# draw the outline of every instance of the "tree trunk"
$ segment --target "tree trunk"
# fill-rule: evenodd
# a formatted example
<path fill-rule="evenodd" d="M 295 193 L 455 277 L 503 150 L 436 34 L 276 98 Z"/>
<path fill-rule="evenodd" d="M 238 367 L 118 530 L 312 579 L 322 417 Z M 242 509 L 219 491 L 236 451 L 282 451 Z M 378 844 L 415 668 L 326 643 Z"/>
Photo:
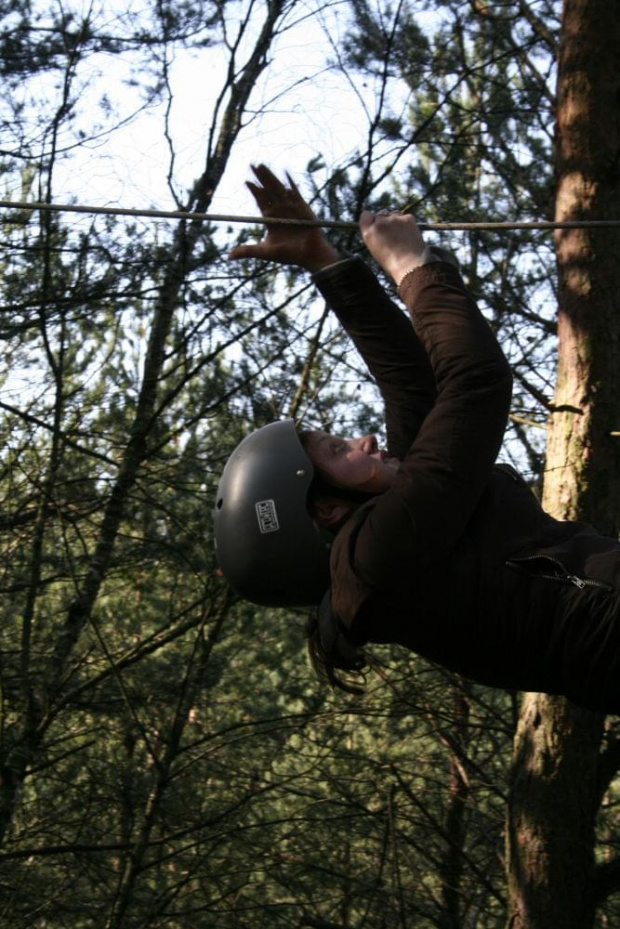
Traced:
<path fill-rule="evenodd" d="M 620 415 L 617 411 L 620 382 L 620 229 L 583 229 L 559 230 L 556 239 L 560 285 L 558 374 L 554 410 L 550 419 L 543 505 L 560 519 L 584 519 L 608 535 L 617 536 L 620 523 Z M 515 743 L 507 829 L 509 904 L 509 929 L 591 929 L 594 919 L 594 823 L 599 801 L 598 774 L 602 718 L 577 709 L 562 699 L 529 693 L 524 701 Z M 604 0 L 565 0 L 558 63 L 557 155 L 558 178 L 556 220 L 619 219 L 620 211 L 620 19 Z"/>
<path fill-rule="evenodd" d="M 620 528 L 620 413 L 618 406 L 620 379 L 620 228 L 557 230 L 556 237 L 560 290 L 558 326 L 559 350 L 555 408 L 550 424 L 544 494 L 544 506 L 560 519 L 587 519 L 606 535 L 617 536 Z M 604 0 L 565 0 L 558 78 L 556 220 L 619 220 L 620 213 L 620 17 L 612 15 Z"/>
<path fill-rule="evenodd" d="M 594 821 L 598 799 L 598 756 L 603 720 L 595 715 L 571 706 L 562 698 L 536 694 L 526 694 L 516 735 L 509 799 L 507 839 L 509 916 L 509 929 L 549 929 L 556 926 L 565 929 L 590 929 L 594 915 L 591 884 L 594 862 Z"/>
<path fill-rule="evenodd" d="M 453 686 L 454 721 L 451 732 L 452 742 L 450 747 L 449 768 L 450 772 L 445 821 L 445 830 L 447 845 L 444 858 L 439 867 L 441 899 L 441 929 L 460 929 L 463 924 L 461 917 L 463 906 L 463 892 L 462 883 L 465 861 L 464 855 L 467 836 L 467 815 L 470 798 L 469 782 L 465 766 L 466 762 L 469 737 L 470 708 L 469 699 L 464 686 L 457 684 Z"/>

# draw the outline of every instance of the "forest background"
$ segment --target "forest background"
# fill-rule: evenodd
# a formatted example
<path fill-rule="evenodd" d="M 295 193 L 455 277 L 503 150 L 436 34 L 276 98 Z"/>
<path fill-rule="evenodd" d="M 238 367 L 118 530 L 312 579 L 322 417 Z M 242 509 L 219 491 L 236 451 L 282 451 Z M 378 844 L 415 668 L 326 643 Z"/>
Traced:
<path fill-rule="evenodd" d="M 222 463 L 247 431 L 283 415 L 348 434 L 381 430 L 381 410 L 367 374 L 303 275 L 224 259 L 229 247 L 261 230 L 215 223 L 64 214 L 32 209 L 3 210 L 0 258 L 1 418 L 0 925 L 8 927 L 300 927 L 368 929 L 587 929 L 620 925 L 618 834 L 620 732 L 617 721 L 576 710 L 558 698 L 490 692 L 394 649 L 373 649 L 376 668 L 361 699 L 332 694 L 314 679 L 304 654 L 303 616 L 238 603 L 217 572 L 210 516 Z M 2 196 L 14 200 L 248 212 L 239 194 L 251 159 L 292 170 L 321 217 L 352 221 L 366 208 L 410 208 L 425 222 L 620 218 L 620 19 L 603 0 L 425 0 L 208 0 L 89 5 L 3 0 L 0 6 Z M 581 228 L 551 234 L 534 230 L 452 233 L 432 240 L 452 249 L 514 367 L 515 390 L 504 458 L 514 460 L 556 516 L 587 518 L 607 533 L 618 536 L 620 322 L 618 280 L 619 231 Z M 363 252 L 356 232 L 341 230 L 331 235 L 349 253 Z"/>

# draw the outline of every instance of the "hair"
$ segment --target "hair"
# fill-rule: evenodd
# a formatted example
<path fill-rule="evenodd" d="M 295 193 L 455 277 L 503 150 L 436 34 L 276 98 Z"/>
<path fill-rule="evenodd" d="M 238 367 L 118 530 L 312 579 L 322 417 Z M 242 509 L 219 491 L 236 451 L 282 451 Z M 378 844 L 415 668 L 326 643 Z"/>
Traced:
<path fill-rule="evenodd" d="M 352 695 L 361 695 L 365 693 L 365 677 L 363 673 L 368 664 L 364 652 L 358 648 L 359 661 L 356 666 L 346 670 L 362 679 L 362 683 L 353 683 L 343 675 L 337 661 L 337 655 L 326 652 L 321 639 L 318 621 L 318 608 L 309 616 L 305 630 L 307 642 L 307 649 L 311 665 L 318 679 L 332 687 Z"/>
<path fill-rule="evenodd" d="M 308 618 L 305 631 L 309 658 L 313 669 L 318 678 L 333 688 L 349 694 L 360 695 L 366 691 L 363 683 L 354 683 L 342 673 L 343 669 L 365 681 L 362 672 L 368 665 L 363 651 L 359 649 L 359 662 L 356 667 L 342 668 L 339 663 L 339 655 L 326 651 L 320 636 L 317 608 Z M 344 488 L 334 484 L 327 473 L 312 461 L 314 471 L 314 475 L 307 494 L 307 508 L 314 519 L 313 504 L 322 496 L 337 497 L 345 502 L 360 505 L 375 496 L 352 488 Z M 309 458 L 309 447 L 312 430 L 298 430 L 298 437 Z M 350 515 L 346 515 L 339 524 L 330 528 L 336 533 L 348 519 Z"/>

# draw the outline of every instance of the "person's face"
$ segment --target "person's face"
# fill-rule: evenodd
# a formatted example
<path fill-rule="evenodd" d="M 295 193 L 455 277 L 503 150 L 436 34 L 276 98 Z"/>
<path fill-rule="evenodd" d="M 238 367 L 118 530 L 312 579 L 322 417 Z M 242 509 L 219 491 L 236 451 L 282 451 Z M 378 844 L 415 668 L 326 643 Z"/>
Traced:
<path fill-rule="evenodd" d="M 379 449 L 375 435 L 370 435 L 355 439 L 348 439 L 337 437 L 325 432 L 317 431 L 310 434 L 306 447 L 306 451 L 311 461 L 337 486 L 372 493 L 380 493 L 392 486 L 400 463 L 398 459 L 388 457 L 386 452 Z"/>

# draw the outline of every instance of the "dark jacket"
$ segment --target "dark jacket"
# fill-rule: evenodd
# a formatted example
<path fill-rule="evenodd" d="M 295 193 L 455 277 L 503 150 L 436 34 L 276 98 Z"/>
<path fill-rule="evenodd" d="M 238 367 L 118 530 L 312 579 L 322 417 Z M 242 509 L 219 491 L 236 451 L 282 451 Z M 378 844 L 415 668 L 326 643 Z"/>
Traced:
<path fill-rule="evenodd" d="M 512 468 L 495 465 L 505 430 L 511 393 L 511 371 L 488 325 L 465 288 L 456 269 L 442 262 L 425 265 L 406 277 L 399 292 L 410 311 L 414 326 L 387 296 L 370 270 L 359 260 L 351 259 L 318 273 L 314 280 L 365 360 L 385 400 L 388 452 L 403 461 L 393 487 L 357 510 L 336 536 L 331 557 L 332 607 L 352 642 L 394 642 L 480 683 L 507 688 L 563 694 L 587 708 L 620 713 L 620 542 L 602 537 L 585 524 L 557 521 L 544 512 L 531 490 Z"/>

